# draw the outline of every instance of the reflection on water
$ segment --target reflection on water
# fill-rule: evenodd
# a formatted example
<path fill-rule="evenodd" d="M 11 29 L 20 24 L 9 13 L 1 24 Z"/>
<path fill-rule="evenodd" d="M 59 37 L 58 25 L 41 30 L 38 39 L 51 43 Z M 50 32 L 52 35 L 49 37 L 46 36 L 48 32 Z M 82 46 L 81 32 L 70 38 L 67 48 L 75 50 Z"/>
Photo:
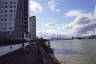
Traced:
<path fill-rule="evenodd" d="M 59 61 L 63 64 L 96 64 L 96 40 L 58 40 L 56 41 L 51 41 L 51 46 L 54 50 L 55 55 Z"/>
<path fill-rule="evenodd" d="M 58 54 L 79 54 L 81 53 L 76 51 L 70 50 L 58 49 L 54 48 L 54 50 L 55 52 L 53 53 Z"/>

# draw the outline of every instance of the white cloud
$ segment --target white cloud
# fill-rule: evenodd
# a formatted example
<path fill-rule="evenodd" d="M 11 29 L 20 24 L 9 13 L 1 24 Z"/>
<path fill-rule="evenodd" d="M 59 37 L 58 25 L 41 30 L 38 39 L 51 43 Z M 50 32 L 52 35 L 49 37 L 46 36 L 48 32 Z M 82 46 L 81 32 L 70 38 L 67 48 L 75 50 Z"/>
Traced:
<path fill-rule="evenodd" d="M 79 33 L 79 36 L 82 35 L 80 36 L 85 35 L 86 35 L 90 33 L 93 34 L 91 33 L 95 34 L 94 31 L 96 32 L 95 28 L 96 30 L 96 15 L 95 14 L 85 13 L 81 15 L 79 15 L 70 23 L 65 25 L 64 28 L 65 29 L 70 29 L 68 30 L 73 31 L 74 36 L 76 33 L 78 35 Z M 89 33 L 89 31 L 90 31 L 90 32 Z"/>
<path fill-rule="evenodd" d="M 60 12 L 60 10 L 61 9 L 57 8 L 58 0 L 48 0 L 48 5 L 51 10 L 56 12 Z"/>
<path fill-rule="evenodd" d="M 49 29 L 45 30 L 41 30 L 37 31 L 37 36 L 40 37 L 49 38 L 53 36 L 55 34 L 57 34 L 57 31 L 53 30 L 47 30 Z"/>
<path fill-rule="evenodd" d="M 58 25 L 54 23 L 47 23 L 43 25 L 45 25 L 45 27 L 56 27 Z"/>
<path fill-rule="evenodd" d="M 96 14 L 90 13 L 82 13 L 82 15 L 75 16 L 77 17 L 72 21 L 70 22 L 72 23 L 67 24 L 63 25 L 65 24 L 58 24 L 53 21 L 49 22 L 43 24 L 44 27 L 46 27 L 46 31 L 45 29 L 43 30 L 44 29 L 37 31 L 37 35 L 40 37 L 50 38 L 53 37 L 53 38 L 56 37 L 66 37 L 64 38 L 72 36 L 79 36 L 77 35 L 82 36 L 91 35 L 96 34 Z"/>
<path fill-rule="evenodd" d="M 37 36 L 39 37 L 50 38 L 54 37 L 53 38 L 58 36 L 59 37 L 65 37 L 65 38 L 72 35 L 73 34 L 73 31 L 68 31 L 63 29 L 64 24 L 63 26 L 63 24 L 56 24 L 55 22 L 53 23 L 49 23 L 51 22 L 44 24 L 42 25 L 47 29 L 37 30 Z M 69 35 L 70 33 L 71 35 Z"/>
<path fill-rule="evenodd" d="M 94 12 L 96 15 L 96 4 L 95 6 Z"/>
<path fill-rule="evenodd" d="M 38 13 L 43 11 L 43 8 L 41 4 L 36 1 L 30 0 L 29 0 L 29 4 L 30 12 L 33 11 L 33 12 L 37 12 Z"/>
<path fill-rule="evenodd" d="M 64 36 L 62 37 L 68 37 L 66 36 L 67 32 L 66 33 L 64 32 L 59 31 L 55 30 L 50 30 L 46 29 L 48 30 L 41 30 L 37 31 L 37 36 L 40 37 L 49 38 L 61 36 L 60 37 Z"/>
<path fill-rule="evenodd" d="M 85 13 L 81 12 L 83 11 L 77 10 L 72 10 L 68 12 L 67 12 L 64 17 L 76 16 L 79 16 Z"/>

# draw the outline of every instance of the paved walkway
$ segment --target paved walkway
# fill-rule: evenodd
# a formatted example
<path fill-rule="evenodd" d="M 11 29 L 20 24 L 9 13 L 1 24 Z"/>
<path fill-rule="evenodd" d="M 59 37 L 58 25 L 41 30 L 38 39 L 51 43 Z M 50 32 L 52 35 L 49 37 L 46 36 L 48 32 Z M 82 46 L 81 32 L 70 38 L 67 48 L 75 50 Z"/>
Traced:
<path fill-rule="evenodd" d="M 40 56 L 41 56 L 37 45 L 32 44 L 28 46 L 24 49 L 24 51 L 23 56 L 21 56 L 18 58 L 17 59 L 14 63 L 15 64 L 43 64 L 41 63 L 42 61 L 42 60 Z"/>
<path fill-rule="evenodd" d="M 36 44 L 32 44 L 27 46 L 23 49 L 21 49 L 8 54 L 2 57 L 0 57 L 0 64 L 42 64 L 41 54 L 40 54 L 38 46 Z"/>

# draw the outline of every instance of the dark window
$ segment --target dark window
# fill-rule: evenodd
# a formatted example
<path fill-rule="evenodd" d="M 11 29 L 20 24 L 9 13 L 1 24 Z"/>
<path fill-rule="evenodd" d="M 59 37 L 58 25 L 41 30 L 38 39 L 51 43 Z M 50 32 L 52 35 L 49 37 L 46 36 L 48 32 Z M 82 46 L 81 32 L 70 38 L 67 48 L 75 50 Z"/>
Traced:
<path fill-rule="evenodd" d="M 7 30 L 7 28 L 4 28 L 4 30 Z"/>
<path fill-rule="evenodd" d="M 13 12 L 13 10 L 10 10 L 10 12 Z"/>
<path fill-rule="evenodd" d="M 13 8 L 13 6 L 10 6 L 10 8 Z"/>
<path fill-rule="evenodd" d="M 8 28 L 11 30 L 12 30 L 12 27 Z"/>
<path fill-rule="evenodd" d="M 10 4 L 13 4 L 13 2 L 10 2 Z"/>
<path fill-rule="evenodd" d="M 7 8 L 7 6 L 4 7 Z"/>
<path fill-rule="evenodd" d="M 3 9 L 3 6 L 2 7 Z"/>
<path fill-rule="evenodd" d="M 3 20 L 7 21 L 7 19 L 5 19 Z"/>
<path fill-rule="evenodd" d="M 8 20 L 12 21 L 12 19 L 10 19 Z"/>
<path fill-rule="evenodd" d="M 4 2 L 4 4 L 8 4 L 8 2 Z"/>
<path fill-rule="evenodd" d="M 24 22 L 24 24 L 28 24 L 28 22 Z"/>
<path fill-rule="evenodd" d="M 4 10 L 4 12 L 7 12 L 7 10 Z"/>
<path fill-rule="evenodd" d="M 13 3 L 16 4 L 16 2 Z"/>

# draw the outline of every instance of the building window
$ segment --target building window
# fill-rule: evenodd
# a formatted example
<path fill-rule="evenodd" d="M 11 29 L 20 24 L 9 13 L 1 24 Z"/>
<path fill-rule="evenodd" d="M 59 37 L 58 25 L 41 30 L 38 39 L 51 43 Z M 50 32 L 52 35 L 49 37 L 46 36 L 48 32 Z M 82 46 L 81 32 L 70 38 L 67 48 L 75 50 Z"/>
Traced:
<path fill-rule="evenodd" d="M 7 8 L 7 6 L 4 7 Z"/>
<path fill-rule="evenodd" d="M 16 2 L 13 3 L 16 4 Z"/>
<path fill-rule="evenodd" d="M 28 22 L 24 22 L 24 24 L 28 24 Z"/>
<path fill-rule="evenodd" d="M 3 11 L 7 13 L 7 10 Z"/>
<path fill-rule="evenodd" d="M 13 8 L 13 6 L 10 6 L 10 8 Z"/>
<path fill-rule="evenodd" d="M 4 30 L 7 30 L 7 28 L 4 28 Z"/>
<path fill-rule="evenodd" d="M 4 4 L 8 4 L 8 2 L 4 2 Z"/>
<path fill-rule="evenodd" d="M 2 7 L 3 9 L 3 6 Z"/>
<path fill-rule="evenodd" d="M 9 21 L 12 21 L 12 19 L 9 19 Z"/>
<path fill-rule="evenodd" d="M 13 12 L 11 9 L 10 12 Z"/>
<path fill-rule="evenodd" d="M 13 2 L 10 2 L 10 4 L 13 4 Z"/>
<path fill-rule="evenodd" d="M 11 30 L 12 30 L 12 27 L 8 28 Z"/>
<path fill-rule="evenodd" d="M 3 20 L 7 21 L 7 19 L 5 19 Z"/>

